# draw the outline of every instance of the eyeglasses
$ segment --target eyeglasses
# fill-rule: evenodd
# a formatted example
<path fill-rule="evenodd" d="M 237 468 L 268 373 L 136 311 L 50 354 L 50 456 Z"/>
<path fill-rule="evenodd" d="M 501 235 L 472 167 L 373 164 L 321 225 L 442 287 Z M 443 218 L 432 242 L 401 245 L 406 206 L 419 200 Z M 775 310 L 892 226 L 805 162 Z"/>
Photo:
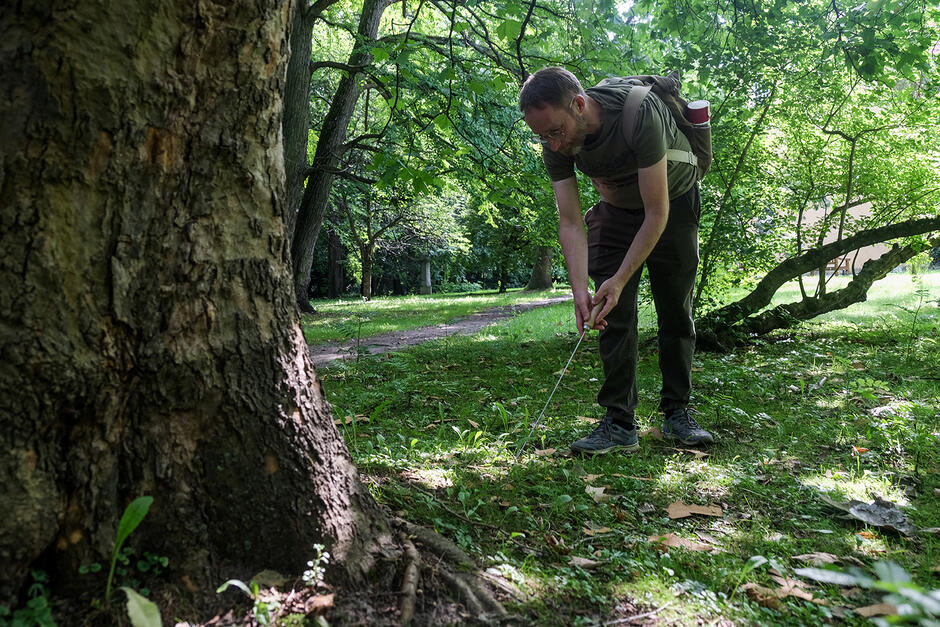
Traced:
<path fill-rule="evenodd" d="M 533 135 L 533 139 L 544 146 L 549 146 L 551 142 L 566 137 L 566 130 L 564 126 L 562 126 L 549 132 L 544 135 Z"/>
<path fill-rule="evenodd" d="M 548 146 L 552 142 L 566 137 L 566 124 L 564 123 L 559 127 L 550 131 L 544 135 L 539 135 L 537 134 L 533 135 L 533 140 L 544 146 Z M 573 96 L 567 108 L 572 109 L 576 96 Z"/>

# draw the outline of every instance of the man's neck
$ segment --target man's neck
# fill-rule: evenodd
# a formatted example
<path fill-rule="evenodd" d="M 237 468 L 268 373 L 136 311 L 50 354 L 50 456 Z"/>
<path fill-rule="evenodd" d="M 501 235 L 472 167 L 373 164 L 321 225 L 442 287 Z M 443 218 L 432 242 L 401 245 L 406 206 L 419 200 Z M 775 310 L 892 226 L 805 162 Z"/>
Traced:
<path fill-rule="evenodd" d="M 586 132 L 588 136 L 593 135 L 599 131 L 603 122 L 603 112 L 601 106 L 588 94 L 585 98 L 585 107 L 583 115 L 587 124 Z"/>

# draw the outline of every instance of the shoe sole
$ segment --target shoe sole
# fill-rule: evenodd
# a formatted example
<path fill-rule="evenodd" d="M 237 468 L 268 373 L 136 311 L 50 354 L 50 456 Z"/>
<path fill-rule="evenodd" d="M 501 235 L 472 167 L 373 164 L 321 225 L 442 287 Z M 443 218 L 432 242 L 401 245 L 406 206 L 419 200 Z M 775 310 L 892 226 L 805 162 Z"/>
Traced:
<path fill-rule="evenodd" d="M 697 440 L 684 440 L 680 438 L 674 434 L 664 432 L 663 435 L 665 439 L 675 442 L 679 442 L 688 446 L 693 446 L 701 444 L 710 444 L 714 443 L 714 438 L 704 438 Z"/>
<path fill-rule="evenodd" d="M 639 443 L 631 445 L 617 445 L 603 449 L 582 449 L 571 446 L 570 449 L 574 454 L 587 455 L 593 456 L 596 455 L 601 455 L 613 452 L 622 451 L 628 453 L 637 451 L 639 448 Z"/>

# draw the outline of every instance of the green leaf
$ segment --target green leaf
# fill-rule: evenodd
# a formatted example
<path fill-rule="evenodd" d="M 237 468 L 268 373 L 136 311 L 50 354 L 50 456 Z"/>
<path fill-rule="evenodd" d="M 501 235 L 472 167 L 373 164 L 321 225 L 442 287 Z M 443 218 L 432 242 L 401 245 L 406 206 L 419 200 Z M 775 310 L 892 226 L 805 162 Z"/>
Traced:
<path fill-rule="evenodd" d="M 118 526 L 117 535 L 115 543 L 115 552 L 119 551 L 125 540 L 140 524 L 147 514 L 154 499 L 149 496 L 144 496 L 136 499 L 128 505 L 123 514 Z"/>
<path fill-rule="evenodd" d="M 162 627 L 162 623 L 159 610 L 156 604 L 142 596 L 132 589 L 128 587 L 122 586 L 121 589 L 127 594 L 127 612 L 133 627 Z"/>
<path fill-rule="evenodd" d="M 794 570 L 795 574 L 822 582 L 845 586 L 861 585 L 865 585 L 857 576 L 836 570 L 829 570 L 817 568 L 799 568 Z"/>
<path fill-rule="evenodd" d="M 229 585 L 234 586 L 244 591 L 248 596 L 253 598 L 252 593 L 248 586 L 242 581 L 237 579 L 230 579 L 221 585 L 216 591 L 217 593 L 221 593 L 228 589 Z"/>
<path fill-rule="evenodd" d="M 496 30 L 497 34 L 508 40 L 512 40 L 518 37 L 518 36 L 521 31 L 522 23 L 516 20 L 505 20 Z"/>
<path fill-rule="evenodd" d="M 874 566 L 874 570 L 879 579 L 883 582 L 887 582 L 897 584 L 911 582 L 911 577 L 901 566 L 894 562 L 890 561 L 879 561 Z"/>
<path fill-rule="evenodd" d="M 768 562 L 767 558 L 763 556 L 759 555 L 753 555 L 748 561 L 743 571 L 745 574 L 756 568 Z"/>
<path fill-rule="evenodd" d="M 439 115 L 434 119 L 434 123 L 437 128 L 443 131 L 449 130 L 452 126 L 449 119 L 444 115 Z"/>
<path fill-rule="evenodd" d="M 389 58 L 389 52 L 384 48 L 380 47 L 372 48 L 372 54 L 373 58 L 376 63 L 384 61 Z"/>

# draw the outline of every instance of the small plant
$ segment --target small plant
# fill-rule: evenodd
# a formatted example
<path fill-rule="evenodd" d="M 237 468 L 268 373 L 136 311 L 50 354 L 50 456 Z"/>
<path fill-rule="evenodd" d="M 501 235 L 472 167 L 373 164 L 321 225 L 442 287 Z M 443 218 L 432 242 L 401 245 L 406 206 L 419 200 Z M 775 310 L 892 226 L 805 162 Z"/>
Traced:
<path fill-rule="evenodd" d="M 40 570 L 31 571 L 33 581 L 28 590 L 28 600 L 25 607 L 12 612 L 5 606 L 0 605 L 0 627 L 26 627 L 30 626 L 49 627 L 55 627 L 56 624 L 51 612 L 51 605 L 49 597 L 49 591 L 46 585 L 49 580 L 48 574 Z"/>
<path fill-rule="evenodd" d="M 766 557 L 759 555 L 754 555 L 748 559 L 744 566 L 738 574 L 737 580 L 732 590 L 730 598 L 733 599 L 739 587 L 749 573 L 768 562 Z"/>
<path fill-rule="evenodd" d="M 896 607 L 899 615 L 892 620 L 872 618 L 873 622 L 882 627 L 899 622 L 931 626 L 940 624 L 936 619 L 940 616 L 940 590 L 927 590 L 913 583 L 909 574 L 899 565 L 891 561 L 880 561 L 874 564 L 874 577 L 857 567 L 852 567 L 845 571 L 814 568 L 795 569 L 796 574 L 825 583 L 830 583 L 843 586 L 855 586 L 888 592 L 883 601 Z"/>
<path fill-rule="evenodd" d="M 302 576 L 304 583 L 308 586 L 316 588 L 322 585 L 325 572 L 325 567 L 329 562 L 330 556 L 329 552 L 324 551 L 324 545 L 315 543 L 312 547 L 316 550 L 317 554 L 313 560 L 307 562 L 308 569 L 304 571 Z"/>
<path fill-rule="evenodd" d="M 275 598 L 264 597 L 261 593 L 258 582 L 252 580 L 249 584 L 237 579 L 230 579 L 224 583 L 217 589 L 217 593 L 222 593 L 231 586 L 235 586 L 244 592 L 253 602 L 252 614 L 255 621 L 264 626 L 275 625 L 281 605 L 279 601 Z"/>
<path fill-rule="evenodd" d="M 871 402 L 877 402 L 879 399 L 878 394 L 885 394 L 889 390 L 890 384 L 884 381 L 875 379 L 868 377 L 864 377 L 853 381 L 849 383 L 849 388 L 863 398 Z"/>
<path fill-rule="evenodd" d="M 125 510 L 119 523 L 115 543 L 113 550 L 111 565 L 107 581 L 105 599 L 106 603 L 110 602 L 112 580 L 119 557 L 123 555 L 126 560 L 128 555 L 121 552 L 123 544 L 127 538 L 140 524 L 148 512 L 153 500 L 151 496 L 144 496 L 136 499 L 129 504 Z"/>

